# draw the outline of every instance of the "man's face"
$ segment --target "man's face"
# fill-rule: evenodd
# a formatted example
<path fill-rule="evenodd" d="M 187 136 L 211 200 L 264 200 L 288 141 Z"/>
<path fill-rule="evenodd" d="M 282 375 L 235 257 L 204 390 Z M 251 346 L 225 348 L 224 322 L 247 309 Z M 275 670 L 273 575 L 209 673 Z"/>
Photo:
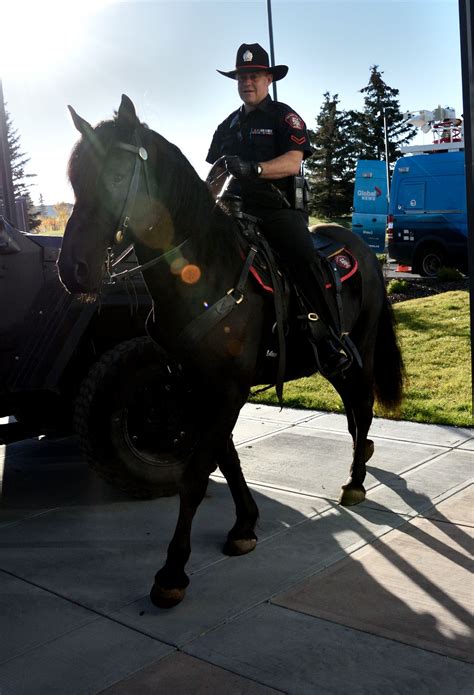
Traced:
<path fill-rule="evenodd" d="M 238 90 L 239 94 L 246 107 L 249 109 L 255 108 L 268 94 L 269 86 L 272 82 L 272 75 L 264 71 L 256 71 L 254 72 L 242 72 L 237 74 Z"/>

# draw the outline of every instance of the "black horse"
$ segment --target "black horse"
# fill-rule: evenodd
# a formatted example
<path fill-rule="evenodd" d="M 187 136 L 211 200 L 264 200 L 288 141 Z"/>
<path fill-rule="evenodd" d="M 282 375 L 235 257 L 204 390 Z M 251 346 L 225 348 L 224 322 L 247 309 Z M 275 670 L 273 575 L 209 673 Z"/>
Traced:
<path fill-rule="evenodd" d="M 235 219 L 215 201 L 208 185 L 201 180 L 178 148 L 138 121 L 131 99 L 123 95 L 116 117 L 93 128 L 70 108 L 75 125 L 82 136 L 72 152 L 68 173 L 77 199 L 67 226 L 58 263 L 61 280 L 70 293 L 98 293 L 111 251 L 118 242 L 132 242 L 155 308 L 156 322 L 155 337 L 168 352 L 178 358 L 192 378 L 198 398 L 196 409 L 200 436 L 180 483 L 180 511 L 175 533 L 169 545 L 166 563 L 156 576 L 150 599 L 160 607 L 171 607 L 183 599 L 189 581 L 184 568 L 190 554 L 190 534 L 193 517 L 204 496 L 210 475 L 218 466 L 228 482 L 236 507 L 236 520 L 224 546 L 224 552 L 231 555 L 248 553 L 256 547 L 255 525 L 259 513 L 245 481 L 231 435 L 237 419 L 253 385 L 272 382 L 273 362 L 266 356 L 275 318 L 272 298 L 250 279 L 241 293 L 234 292 L 244 263 L 237 237 Z M 322 231 L 345 246 L 358 260 L 359 272 L 343 285 L 342 296 L 348 329 L 362 359 L 362 368 L 355 363 L 343 375 L 330 379 L 343 401 L 353 442 L 353 460 L 349 478 L 343 486 L 340 502 L 344 505 L 358 504 L 365 496 L 366 462 L 373 454 L 373 443 L 366 438 L 372 421 L 374 397 L 384 406 L 394 408 L 402 401 L 403 365 L 378 260 L 362 241 L 338 225 L 322 225 Z M 317 371 L 300 333 L 288 351 L 286 380 Z M 214 306 L 231 303 L 233 309 L 222 320 L 200 323 L 197 317 L 206 316 Z M 197 332 L 187 330 L 192 322 L 205 327 Z"/>

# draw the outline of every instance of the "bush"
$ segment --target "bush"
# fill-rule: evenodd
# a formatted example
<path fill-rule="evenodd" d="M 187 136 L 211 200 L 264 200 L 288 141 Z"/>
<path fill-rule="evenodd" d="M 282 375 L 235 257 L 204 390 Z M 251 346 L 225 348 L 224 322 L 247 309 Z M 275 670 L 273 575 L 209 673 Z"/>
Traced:
<path fill-rule="evenodd" d="M 382 267 L 383 268 L 387 262 L 388 258 L 388 255 L 385 253 L 377 253 L 376 256 L 379 262 Z"/>
<path fill-rule="evenodd" d="M 407 294 L 409 290 L 409 285 L 406 280 L 400 279 L 393 279 L 388 283 L 387 288 L 387 295 L 398 294 Z"/>
<path fill-rule="evenodd" d="M 437 277 L 438 281 L 443 282 L 451 282 L 461 280 L 464 278 L 461 272 L 455 268 L 447 267 L 443 267 L 438 270 Z"/>

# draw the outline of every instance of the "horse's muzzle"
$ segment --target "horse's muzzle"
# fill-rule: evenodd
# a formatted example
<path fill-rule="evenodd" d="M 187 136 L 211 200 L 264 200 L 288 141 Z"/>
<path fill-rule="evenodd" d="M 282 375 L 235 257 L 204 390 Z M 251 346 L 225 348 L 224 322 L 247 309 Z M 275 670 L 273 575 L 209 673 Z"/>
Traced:
<path fill-rule="evenodd" d="M 79 261 L 69 262 L 60 256 L 57 262 L 60 279 L 65 288 L 72 294 L 84 294 L 93 293 L 97 292 L 98 282 L 91 282 L 90 270 L 88 264 L 84 261 Z"/>

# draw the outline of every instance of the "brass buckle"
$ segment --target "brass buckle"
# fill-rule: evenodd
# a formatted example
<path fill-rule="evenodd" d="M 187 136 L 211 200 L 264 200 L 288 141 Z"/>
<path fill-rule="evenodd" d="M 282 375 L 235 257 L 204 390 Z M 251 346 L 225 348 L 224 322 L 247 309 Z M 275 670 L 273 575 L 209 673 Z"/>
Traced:
<path fill-rule="evenodd" d="M 230 295 L 231 295 L 234 300 L 237 303 L 235 304 L 239 304 L 243 301 L 244 297 L 244 293 L 240 292 L 240 296 L 237 300 L 232 294 L 235 290 L 235 288 L 232 288 L 225 294 Z"/>

